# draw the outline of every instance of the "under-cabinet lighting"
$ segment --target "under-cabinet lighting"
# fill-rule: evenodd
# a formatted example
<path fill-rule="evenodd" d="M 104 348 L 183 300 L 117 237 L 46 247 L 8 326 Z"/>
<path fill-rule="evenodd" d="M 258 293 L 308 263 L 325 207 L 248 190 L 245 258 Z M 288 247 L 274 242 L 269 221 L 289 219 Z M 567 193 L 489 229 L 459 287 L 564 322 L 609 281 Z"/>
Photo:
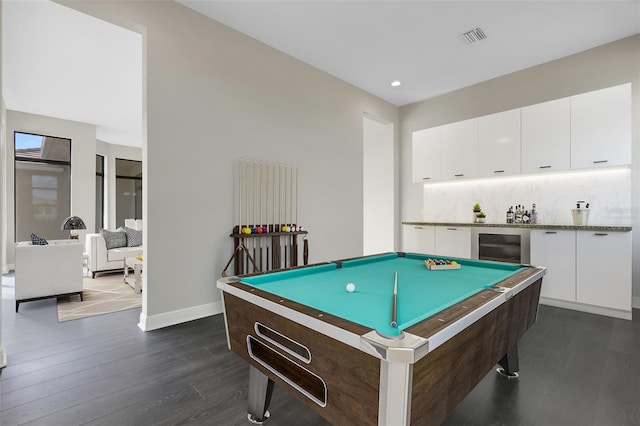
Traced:
<path fill-rule="evenodd" d="M 474 186 L 484 184 L 518 182 L 526 181 L 527 179 L 536 181 L 543 180 L 553 180 L 570 178 L 572 176 L 595 174 L 601 175 L 608 174 L 612 176 L 619 176 L 626 173 L 630 175 L 631 171 L 630 167 L 626 166 L 616 166 L 603 168 L 554 172 L 543 172 L 534 174 L 512 175 L 478 178 L 468 178 L 457 180 L 445 181 L 441 182 L 423 183 L 424 189 L 446 186 L 471 185 Z"/>

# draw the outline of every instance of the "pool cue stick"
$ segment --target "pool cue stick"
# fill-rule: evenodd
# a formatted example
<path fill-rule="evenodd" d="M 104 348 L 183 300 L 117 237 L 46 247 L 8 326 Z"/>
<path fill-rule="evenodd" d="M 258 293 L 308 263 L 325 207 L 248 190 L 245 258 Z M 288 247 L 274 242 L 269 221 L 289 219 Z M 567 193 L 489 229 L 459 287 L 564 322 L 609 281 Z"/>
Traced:
<path fill-rule="evenodd" d="M 289 166 L 285 164 L 284 173 L 284 217 L 285 227 L 288 223 L 287 214 L 287 192 L 288 170 Z M 284 266 L 286 269 L 288 262 L 288 238 L 284 236 Z"/>
<path fill-rule="evenodd" d="M 264 214 L 263 233 L 268 233 L 268 218 L 269 194 L 268 190 L 269 186 L 268 175 L 268 163 L 265 162 L 265 167 L 264 174 L 265 172 L 264 193 Z M 265 250 L 268 257 L 268 241 L 267 239 L 264 240 Z M 267 265 L 266 269 L 268 269 L 268 263 L 265 258 L 265 264 Z"/>
<path fill-rule="evenodd" d="M 271 228 L 268 232 L 276 232 L 276 167 L 275 163 L 271 165 L 271 191 L 272 189 L 271 198 Z M 275 270 L 275 265 L 273 261 L 275 246 L 273 245 L 273 241 L 274 237 L 270 237 L 271 245 L 271 268 Z"/>
<path fill-rule="evenodd" d="M 282 181 L 283 183 L 282 168 L 283 166 L 281 162 L 279 165 L 278 177 L 279 176 L 278 192 L 279 196 L 278 205 L 278 212 L 279 232 L 282 232 Z M 282 267 L 282 257 L 281 235 L 278 238 L 278 268 Z"/>
<path fill-rule="evenodd" d="M 259 198 L 260 202 L 259 203 L 260 207 L 259 220 L 259 225 L 262 229 L 263 219 L 263 163 L 264 162 L 260 161 L 260 185 Z M 260 259 L 259 263 L 261 271 L 262 270 L 263 262 L 263 242 L 261 237 L 260 239 L 259 246 Z"/>
<path fill-rule="evenodd" d="M 299 178 L 298 171 L 299 169 L 297 165 L 296 167 L 296 181 L 295 188 L 296 186 L 295 199 L 295 221 L 296 231 L 300 231 L 300 226 L 298 220 L 298 200 L 299 190 L 298 192 L 299 184 Z M 296 249 L 296 267 L 298 263 L 298 252 Z M 297 239 L 297 234 L 293 237 Z M 297 244 L 296 247 L 297 249 Z"/>
<path fill-rule="evenodd" d="M 249 164 L 247 159 L 245 162 L 245 179 L 244 183 L 245 189 L 245 209 L 246 219 L 245 226 L 249 228 L 249 188 L 248 184 L 249 180 Z M 248 273 L 248 269 L 249 265 L 248 259 L 249 258 L 245 259 L 246 266 L 244 270 L 245 273 Z M 249 253 L 247 249 L 247 256 Z"/>
<path fill-rule="evenodd" d="M 290 195 L 289 199 L 290 203 L 290 219 L 291 227 L 290 231 L 292 232 L 294 231 L 293 226 L 294 225 L 293 220 L 293 165 L 290 168 Z M 292 234 L 293 235 L 289 238 L 290 246 L 290 266 L 294 266 L 294 248 L 297 247 L 293 243 L 293 239 L 296 236 Z"/>
<path fill-rule="evenodd" d="M 278 229 L 280 233 L 282 229 L 282 223 L 281 200 L 281 196 L 282 178 L 281 174 L 282 170 L 282 164 L 280 163 L 278 167 L 278 221 L 279 227 Z"/>
<path fill-rule="evenodd" d="M 398 273 L 399 272 L 395 271 L 394 282 L 393 296 L 392 309 L 391 323 L 391 327 L 396 328 L 397 328 L 397 283 Z"/>
<path fill-rule="evenodd" d="M 241 224 L 242 220 L 242 211 L 241 200 L 242 196 L 241 179 L 242 167 L 241 169 L 242 159 L 240 158 L 238 166 L 238 208 L 239 214 L 238 229 L 238 233 L 241 234 L 242 228 Z"/>
<path fill-rule="evenodd" d="M 256 165 L 258 161 L 254 160 L 252 174 L 252 229 L 256 229 L 256 203 L 257 199 L 256 194 Z M 252 244 L 253 254 L 254 260 L 256 257 L 256 242 L 255 238 L 252 238 Z"/>
<path fill-rule="evenodd" d="M 238 185 L 238 191 L 239 211 L 238 234 L 244 235 L 242 232 L 242 195 L 243 197 L 242 188 L 242 159 L 241 157 L 239 162 Z M 236 265 L 237 269 L 241 269 L 241 264 L 242 260 L 240 258 L 240 262 L 236 261 Z M 244 241 L 244 237 L 239 239 L 239 244 L 243 245 Z M 236 271 L 236 274 L 242 274 L 242 272 Z"/>

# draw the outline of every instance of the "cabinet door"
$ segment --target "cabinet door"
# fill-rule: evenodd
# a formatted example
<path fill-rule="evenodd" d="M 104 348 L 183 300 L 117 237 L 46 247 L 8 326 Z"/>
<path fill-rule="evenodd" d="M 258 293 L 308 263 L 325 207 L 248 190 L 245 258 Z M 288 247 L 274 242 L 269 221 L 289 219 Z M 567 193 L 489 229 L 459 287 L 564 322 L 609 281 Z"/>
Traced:
<path fill-rule="evenodd" d="M 570 97 L 560 99 L 522 108 L 522 173 L 534 173 L 548 171 L 569 170 L 571 152 L 570 145 L 571 141 L 570 134 Z"/>
<path fill-rule="evenodd" d="M 436 255 L 454 257 L 467 258 L 471 257 L 471 227 L 454 227 L 436 226 L 435 251 Z"/>
<path fill-rule="evenodd" d="M 530 258 L 531 264 L 547 268 L 542 284 L 541 296 L 543 297 L 573 302 L 576 302 L 576 231 L 564 230 L 534 230 L 530 231 Z"/>
<path fill-rule="evenodd" d="M 626 165 L 631 163 L 631 84 L 625 84 L 571 97 L 571 168 L 580 168 L 617 165 Z"/>
<path fill-rule="evenodd" d="M 435 226 L 415 225 L 403 225 L 403 251 L 408 252 L 424 254 L 431 254 L 435 253 Z"/>
<path fill-rule="evenodd" d="M 442 126 L 441 143 L 442 178 L 446 180 L 474 177 L 478 176 L 478 119 L 476 118 Z"/>
<path fill-rule="evenodd" d="M 441 131 L 440 127 L 432 128 L 413 132 L 412 139 L 412 178 L 413 182 L 427 182 L 440 179 L 441 171 L 440 147 L 441 143 L 440 139 Z"/>
<path fill-rule="evenodd" d="M 479 118 L 478 125 L 478 134 L 479 176 L 485 176 L 519 174 L 521 170 L 521 109 L 515 109 L 485 116 Z"/>
<path fill-rule="evenodd" d="M 599 232 L 577 231 L 577 266 L 577 302 L 627 311 L 631 311 L 632 287 L 631 273 L 632 269 L 632 256 L 631 232 Z"/>

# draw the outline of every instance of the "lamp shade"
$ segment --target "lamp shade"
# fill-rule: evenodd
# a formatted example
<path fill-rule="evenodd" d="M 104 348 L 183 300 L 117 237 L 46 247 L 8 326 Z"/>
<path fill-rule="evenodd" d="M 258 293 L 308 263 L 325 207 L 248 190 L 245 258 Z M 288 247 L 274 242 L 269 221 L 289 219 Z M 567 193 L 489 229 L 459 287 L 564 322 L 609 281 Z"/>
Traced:
<path fill-rule="evenodd" d="M 86 229 L 85 223 L 83 221 L 80 217 L 76 216 L 71 216 L 66 218 L 63 222 L 61 226 L 61 230 L 71 230 Z"/>

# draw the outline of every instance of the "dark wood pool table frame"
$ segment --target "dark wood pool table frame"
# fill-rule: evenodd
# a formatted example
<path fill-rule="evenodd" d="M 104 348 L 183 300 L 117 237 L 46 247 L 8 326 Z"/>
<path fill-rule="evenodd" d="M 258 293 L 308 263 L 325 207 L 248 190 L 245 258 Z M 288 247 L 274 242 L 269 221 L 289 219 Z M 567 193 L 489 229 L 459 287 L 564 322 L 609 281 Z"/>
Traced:
<path fill-rule="evenodd" d="M 249 417 L 258 421 L 265 420 L 274 381 L 287 390 L 333 424 L 394 425 L 439 425 L 498 362 L 510 374 L 518 370 L 517 341 L 536 321 L 540 291 L 544 268 L 528 266 L 523 270 L 497 284 L 497 288 L 484 290 L 404 330 L 404 339 L 387 339 L 368 328 L 239 282 L 238 277 L 221 278 L 217 285 L 222 291 L 229 348 L 250 363 Z"/>

